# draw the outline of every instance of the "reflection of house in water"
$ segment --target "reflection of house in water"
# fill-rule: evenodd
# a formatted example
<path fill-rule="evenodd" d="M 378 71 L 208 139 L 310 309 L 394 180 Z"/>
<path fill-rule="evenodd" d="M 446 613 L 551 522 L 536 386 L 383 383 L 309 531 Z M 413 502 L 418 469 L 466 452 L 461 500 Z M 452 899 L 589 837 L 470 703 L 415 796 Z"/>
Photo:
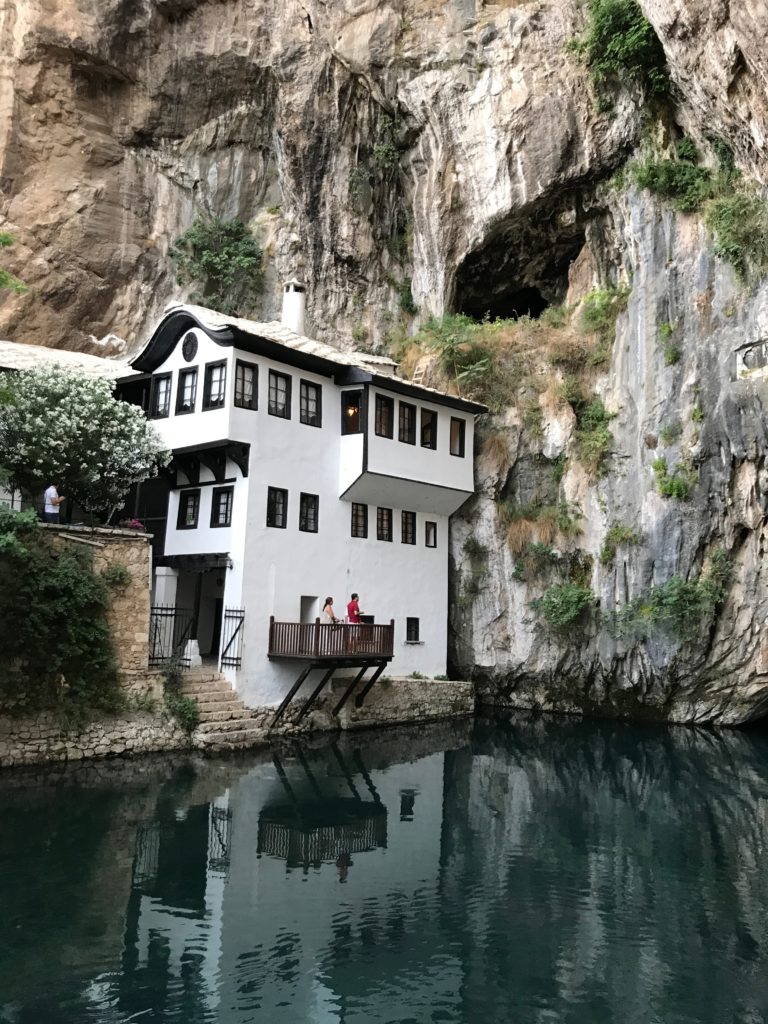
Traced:
<path fill-rule="evenodd" d="M 374 1020 L 383 991 L 391 1020 L 409 1018 L 409 977 L 413 970 L 430 976 L 425 991 L 436 998 L 454 998 L 461 978 L 452 953 L 440 954 L 439 920 L 424 909 L 441 883 L 444 753 L 408 751 L 413 761 L 393 765 L 388 754 L 378 766 L 375 746 L 362 752 L 333 746 L 310 752 L 299 749 L 243 771 L 214 802 L 182 809 L 164 802 L 156 820 L 143 824 L 137 838 L 122 971 L 132 977 L 119 999 L 121 1011 L 136 1015 L 188 1008 L 187 1019 L 265 1020 L 277 1024 L 316 1020 Z M 359 989 L 359 1012 L 338 1009 L 347 991 Z M 394 954 L 393 941 L 408 953 L 403 961 Z"/>
<path fill-rule="evenodd" d="M 370 800 L 362 800 L 339 749 L 334 744 L 332 748 L 352 796 L 324 795 L 306 759 L 299 757 L 311 790 L 305 794 L 290 783 L 279 758 L 275 756 L 273 760 L 284 789 L 284 798 L 273 800 L 263 806 L 259 814 L 258 853 L 285 859 L 289 867 L 301 866 L 306 870 L 311 866 L 319 867 L 323 862 L 336 862 L 345 855 L 358 854 L 387 846 L 387 811 L 370 781 L 370 777 L 363 767 L 364 776 L 374 797 Z"/>

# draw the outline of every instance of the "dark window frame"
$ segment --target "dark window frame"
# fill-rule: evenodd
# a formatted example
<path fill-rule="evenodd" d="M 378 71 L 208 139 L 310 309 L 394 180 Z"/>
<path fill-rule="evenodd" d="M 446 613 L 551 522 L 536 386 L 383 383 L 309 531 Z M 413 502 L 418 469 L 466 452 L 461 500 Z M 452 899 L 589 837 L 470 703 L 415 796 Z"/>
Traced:
<path fill-rule="evenodd" d="M 420 636 L 420 621 L 419 617 L 408 616 L 406 619 L 406 643 L 421 643 Z"/>
<path fill-rule="evenodd" d="M 150 419 L 161 419 L 170 417 L 172 388 L 172 373 L 165 373 L 161 374 L 153 375 L 150 396 Z M 157 412 L 156 406 L 158 386 L 159 382 L 167 380 L 169 383 L 166 408 L 164 412 Z"/>
<path fill-rule="evenodd" d="M 416 545 L 416 532 L 417 524 L 416 513 L 412 511 L 404 510 L 401 513 L 401 543 L 412 545 Z M 408 528 L 405 527 L 408 522 Z"/>
<path fill-rule="evenodd" d="M 258 388 L 259 368 L 258 364 L 236 358 L 235 364 L 234 385 L 234 407 L 254 411 L 258 410 Z M 242 397 L 244 393 L 244 386 L 240 398 L 238 398 L 238 372 L 241 368 L 253 370 L 253 395 L 251 404 L 247 404 Z"/>
<path fill-rule="evenodd" d="M 322 385 L 318 383 L 305 379 L 300 379 L 300 423 L 318 428 L 322 428 Z M 317 422 L 312 422 L 308 417 L 306 397 L 306 392 L 308 388 L 315 388 L 316 394 Z"/>
<path fill-rule="evenodd" d="M 292 376 L 270 368 L 268 382 L 268 414 L 277 418 L 291 420 L 292 394 Z M 273 381 L 276 385 L 278 380 L 282 380 L 286 382 L 285 395 L 285 405 L 283 411 L 279 411 L 276 403 L 273 403 Z M 275 395 L 280 394 L 275 386 Z"/>
<path fill-rule="evenodd" d="M 363 503 L 352 502 L 351 509 L 351 537 L 359 539 L 366 539 L 368 536 L 368 521 L 369 517 L 368 510 L 368 505 Z M 359 509 L 363 509 L 365 513 L 360 513 Z"/>
<path fill-rule="evenodd" d="M 393 542 L 393 511 L 391 508 L 377 507 L 377 540 L 384 542 Z M 382 525 L 386 522 L 388 525 L 388 536 L 383 535 Z M 388 516 L 381 515 L 388 512 Z"/>
<path fill-rule="evenodd" d="M 179 370 L 177 380 L 177 390 L 175 408 L 175 415 L 187 415 L 196 412 L 198 381 L 198 366 L 192 367 L 184 367 Z M 194 375 L 194 383 L 191 408 L 187 409 L 182 408 L 183 386 L 183 379 L 190 375 Z"/>
<path fill-rule="evenodd" d="M 433 549 L 437 547 L 437 521 L 425 521 L 425 547 Z M 432 529 L 433 543 L 429 543 L 430 531 L 430 526 Z"/>
<path fill-rule="evenodd" d="M 231 526 L 234 497 L 234 486 L 219 486 L 212 489 L 210 528 L 226 528 Z M 217 506 L 218 498 L 224 494 L 229 494 L 228 508 L 227 510 L 228 514 L 225 522 L 219 522 L 215 521 L 215 514 L 217 510 Z"/>
<path fill-rule="evenodd" d="M 268 486 L 266 524 L 268 528 L 286 529 L 288 518 L 288 489 Z M 282 517 L 282 522 L 275 521 L 278 517 L 276 509 L 278 495 L 282 495 L 282 509 L 280 514 Z"/>
<path fill-rule="evenodd" d="M 416 444 L 417 422 L 417 417 L 418 407 L 411 403 L 400 401 L 398 409 L 398 438 L 400 442 L 414 445 Z M 403 414 L 405 410 L 410 410 L 411 415 L 410 422 L 410 429 L 408 432 L 408 436 L 404 436 L 404 418 Z"/>
<path fill-rule="evenodd" d="M 364 393 L 362 389 L 355 389 L 342 392 L 341 397 L 341 432 L 342 436 L 353 435 L 364 433 L 364 412 L 365 406 L 364 397 Z M 346 415 L 346 410 L 348 407 L 347 400 L 354 396 L 358 397 L 358 425 L 356 430 L 348 429 L 349 419 Z"/>
<path fill-rule="evenodd" d="M 213 411 L 225 408 L 227 403 L 227 360 L 217 360 L 205 364 L 202 411 Z M 211 396 L 212 370 L 223 367 L 224 371 L 221 389 L 221 400 L 215 404 L 212 403 Z"/>
<path fill-rule="evenodd" d="M 186 530 L 197 529 L 199 524 L 200 502 L 201 492 L 200 488 L 180 490 L 176 529 L 179 530 Z M 194 522 L 190 524 L 182 521 L 186 519 L 187 505 L 187 499 L 193 499 L 195 506 Z"/>
<path fill-rule="evenodd" d="M 299 531 L 317 534 L 319 531 L 319 495 L 305 492 L 300 492 L 299 519 Z M 305 499 L 314 499 L 314 528 L 310 528 L 307 524 L 306 511 L 305 507 L 306 503 Z"/>
<path fill-rule="evenodd" d="M 449 431 L 449 451 L 451 456 L 464 458 L 466 449 L 466 420 L 458 417 L 451 417 Z M 459 451 L 454 451 L 453 438 L 453 424 L 460 424 L 459 445 Z"/>
<path fill-rule="evenodd" d="M 392 439 L 394 438 L 394 399 L 386 395 L 376 394 L 375 399 L 375 432 L 376 436 Z M 380 429 L 382 426 L 380 413 L 383 406 L 388 410 L 388 431 L 385 429 Z"/>
<path fill-rule="evenodd" d="M 438 418 L 438 414 L 436 410 L 428 409 L 422 407 L 420 411 L 420 427 L 419 432 L 420 442 L 420 446 L 429 450 L 437 450 Z M 425 416 L 431 417 L 431 441 L 425 442 Z"/>

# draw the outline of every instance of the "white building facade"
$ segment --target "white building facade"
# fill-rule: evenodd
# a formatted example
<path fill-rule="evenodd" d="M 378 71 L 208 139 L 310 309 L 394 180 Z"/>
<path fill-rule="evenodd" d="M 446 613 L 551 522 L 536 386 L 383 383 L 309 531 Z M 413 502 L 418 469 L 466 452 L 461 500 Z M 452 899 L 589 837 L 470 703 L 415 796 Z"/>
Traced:
<path fill-rule="evenodd" d="M 393 675 L 446 673 L 449 517 L 473 492 L 473 421 L 481 406 L 396 378 L 390 361 L 345 353 L 298 335 L 279 323 L 262 324 L 223 316 L 196 306 L 175 306 L 169 310 L 132 366 L 136 373 L 121 383 L 122 396 L 142 404 L 174 454 L 163 490 L 137 497 L 133 511 L 157 532 L 154 604 L 189 610 L 202 655 L 215 659 L 248 705 L 260 706 L 280 703 L 297 677 L 297 659 L 278 655 L 269 622 L 303 625 L 308 638 L 329 594 L 340 619 L 353 592 L 360 594 L 360 607 L 377 625 L 395 625 L 386 669 Z M 349 640 L 356 632 L 342 625 L 325 636 L 342 660 L 371 647 Z"/>

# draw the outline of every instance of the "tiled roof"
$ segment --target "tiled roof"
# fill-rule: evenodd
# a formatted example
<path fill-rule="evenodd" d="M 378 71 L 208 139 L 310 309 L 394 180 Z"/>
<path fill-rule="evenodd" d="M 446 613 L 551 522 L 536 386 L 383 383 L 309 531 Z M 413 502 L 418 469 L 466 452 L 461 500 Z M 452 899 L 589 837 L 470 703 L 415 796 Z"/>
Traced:
<path fill-rule="evenodd" d="M 47 363 L 53 363 L 62 367 L 77 370 L 87 375 L 109 379 L 115 379 L 131 371 L 129 365 L 124 359 L 111 359 L 84 353 L 0 340 L 0 370 L 29 370 Z"/>

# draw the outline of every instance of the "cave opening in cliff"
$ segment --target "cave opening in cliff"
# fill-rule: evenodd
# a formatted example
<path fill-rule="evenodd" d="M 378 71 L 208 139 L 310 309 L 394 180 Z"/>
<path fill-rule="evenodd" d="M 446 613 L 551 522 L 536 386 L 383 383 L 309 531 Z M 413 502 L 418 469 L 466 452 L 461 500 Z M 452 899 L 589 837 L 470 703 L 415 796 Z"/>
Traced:
<path fill-rule="evenodd" d="M 585 243 L 585 227 L 580 203 L 573 195 L 559 198 L 555 207 L 543 204 L 499 225 L 472 251 L 468 253 L 457 270 L 452 308 L 478 321 L 485 319 L 518 319 L 525 316 L 537 318 L 550 306 L 564 302 L 567 294 L 569 270 Z"/>

